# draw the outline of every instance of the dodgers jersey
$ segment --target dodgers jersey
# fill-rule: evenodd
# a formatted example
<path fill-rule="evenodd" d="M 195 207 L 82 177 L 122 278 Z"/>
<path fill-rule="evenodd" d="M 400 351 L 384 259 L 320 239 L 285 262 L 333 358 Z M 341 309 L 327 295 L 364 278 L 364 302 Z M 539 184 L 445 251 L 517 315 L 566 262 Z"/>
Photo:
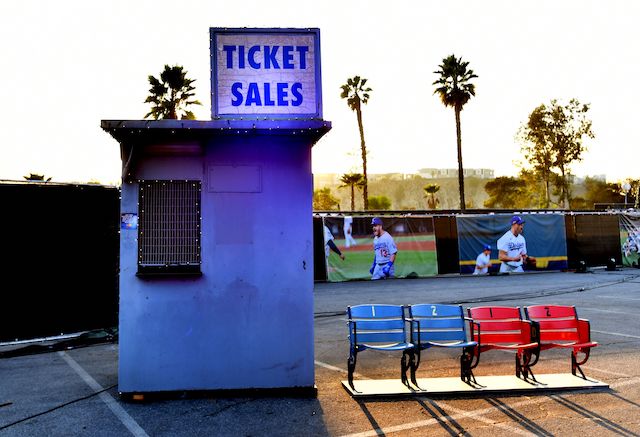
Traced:
<path fill-rule="evenodd" d="M 397 247 L 393 239 L 389 233 L 387 231 L 379 237 L 374 237 L 373 244 L 374 244 L 375 262 L 379 264 L 382 263 L 386 263 L 390 261 L 391 255 L 397 254 Z"/>
<path fill-rule="evenodd" d="M 521 234 L 516 236 L 509 230 L 498 240 L 497 245 L 497 249 L 500 250 L 505 251 L 508 257 L 516 257 L 519 255 L 527 253 L 525 238 Z M 510 261 L 506 263 L 513 267 L 520 266 L 523 264 L 522 260 L 518 261 Z"/>
<path fill-rule="evenodd" d="M 475 275 L 488 273 L 488 267 L 485 267 L 481 268 L 478 266 L 485 266 L 490 263 L 490 254 L 486 254 L 483 252 L 477 256 L 476 261 L 476 265 L 475 269 L 473 273 Z"/>

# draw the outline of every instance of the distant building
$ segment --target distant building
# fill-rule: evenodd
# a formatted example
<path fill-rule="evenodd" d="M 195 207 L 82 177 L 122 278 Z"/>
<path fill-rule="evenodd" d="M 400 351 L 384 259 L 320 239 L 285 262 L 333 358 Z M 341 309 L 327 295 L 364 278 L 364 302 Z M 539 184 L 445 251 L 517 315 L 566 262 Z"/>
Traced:
<path fill-rule="evenodd" d="M 422 177 L 429 179 L 442 178 L 458 178 L 458 169 L 446 168 L 422 168 L 424 169 L 419 169 L 417 173 Z M 494 179 L 494 169 L 485 169 L 465 168 L 463 171 L 464 177 L 476 177 L 482 179 Z"/>
<path fill-rule="evenodd" d="M 313 175 L 314 187 L 317 189 L 322 187 L 340 185 L 341 183 L 340 179 L 343 174 L 329 173 L 318 173 Z M 383 173 L 379 174 L 375 173 L 368 173 L 368 182 L 384 179 L 397 180 L 404 180 L 412 176 L 411 174 L 399 173 Z"/>
<path fill-rule="evenodd" d="M 581 184 L 585 182 L 586 178 L 603 182 L 607 182 L 606 174 L 599 174 L 595 175 L 591 175 L 581 176 L 569 175 L 572 177 L 571 182 L 572 183 L 577 184 Z"/>
<path fill-rule="evenodd" d="M 370 181 L 374 181 L 383 179 L 396 180 L 402 180 L 406 179 L 409 175 L 402 173 L 384 173 L 382 174 L 370 174 L 369 173 L 368 178 Z"/>

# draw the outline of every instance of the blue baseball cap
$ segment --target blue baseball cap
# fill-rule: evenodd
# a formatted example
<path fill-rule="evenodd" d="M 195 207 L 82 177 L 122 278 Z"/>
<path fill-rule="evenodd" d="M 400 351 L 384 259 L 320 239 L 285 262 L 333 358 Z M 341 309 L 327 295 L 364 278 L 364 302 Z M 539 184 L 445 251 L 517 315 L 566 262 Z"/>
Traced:
<path fill-rule="evenodd" d="M 514 215 L 511 220 L 511 224 L 522 224 L 526 222 L 519 216 L 517 215 Z"/>
<path fill-rule="evenodd" d="M 483 251 L 486 250 L 491 250 L 491 246 L 487 244 L 486 243 L 483 247 Z"/>
<path fill-rule="evenodd" d="M 374 225 L 381 225 L 383 224 L 381 219 L 378 217 L 374 217 L 372 220 L 371 224 Z"/>

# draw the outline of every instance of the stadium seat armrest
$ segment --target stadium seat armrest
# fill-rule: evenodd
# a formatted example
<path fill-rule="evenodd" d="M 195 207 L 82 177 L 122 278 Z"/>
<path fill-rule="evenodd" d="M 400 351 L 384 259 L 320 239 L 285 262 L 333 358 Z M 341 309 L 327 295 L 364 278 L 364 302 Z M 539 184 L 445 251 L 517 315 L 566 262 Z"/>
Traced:
<path fill-rule="evenodd" d="M 531 324 L 530 330 L 531 334 L 531 341 L 533 342 L 540 343 L 541 336 L 540 329 L 540 323 L 537 321 L 532 320 L 528 320 Z"/>
<path fill-rule="evenodd" d="M 579 319 L 577 320 L 578 324 L 578 332 L 579 342 L 582 343 L 587 343 L 591 341 L 590 336 L 590 324 L 589 320 L 583 319 Z"/>
<path fill-rule="evenodd" d="M 410 335 L 410 339 L 411 343 L 417 346 L 418 348 L 421 343 L 420 329 L 420 321 L 416 319 L 411 318 L 406 320 L 411 324 Z M 415 324 L 416 326 L 417 338 L 417 342 L 415 341 L 414 336 L 414 329 L 413 325 Z"/>
<path fill-rule="evenodd" d="M 471 340 L 473 340 L 477 341 L 478 345 L 479 348 L 482 343 L 481 342 L 481 325 L 478 321 L 472 320 L 471 327 L 472 325 L 471 334 Z M 475 334 L 475 329 L 477 329 L 477 340 L 475 340 L 476 335 Z"/>
<path fill-rule="evenodd" d="M 349 318 L 348 322 L 350 335 L 350 341 L 353 345 L 357 344 L 357 322 Z"/>
<path fill-rule="evenodd" d="M 521 320 L 521 331 L 523 338 L 523 343 L 538 343 L 537 326 L 530 320 Z"/>

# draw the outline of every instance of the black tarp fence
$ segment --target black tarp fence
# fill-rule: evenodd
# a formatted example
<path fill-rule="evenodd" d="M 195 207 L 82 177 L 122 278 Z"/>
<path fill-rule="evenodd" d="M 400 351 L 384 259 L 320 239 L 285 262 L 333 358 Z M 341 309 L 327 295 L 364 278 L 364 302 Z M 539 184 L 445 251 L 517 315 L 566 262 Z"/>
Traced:
<path fill-rule="evenodd" d="M 110 186 L 0 181 L 0 200 L 3 206 L 0 223 L 3 232 L 3 249 L 0 253 L 0 265 L 3 281 L 0 311 L 0 343 L 116 327 L 118 318 L 118 272 L 120 212 L 119 189 Z M 576 212 L 564 211 L 569 270 L 575 269 L 581 260 L 590 266 L 606 265 L 611 258 L 622 265 L 620 214 L 613 212 Z M 313 219 L 314 241 L 314 277 L 316 281 L 326 281 L 327 275 L 324 252 L 323 217 L 342 217 L 347 214 L 357 217 L 385 216 L 432 217 L 437 259 L 437 274 L 460 274 L 457 220 L 459 213 L 455 211 L 386 211 L 372 212 L 315 213 Z M 354 234 L 364 234 L 371 231 L 367 220 L 354 220 Z M 513 213 L 509 211 L 472 210 L 471 214 Z"/>
<path fill-rule="evenodd" d="M 618 265 L 622 265 L 622 258 L 620 240 L 619 213 L 597 213 L 565 213 L 565 226 L 567 234 L 567 246 L 569 269 L 575 269 L 582 260 L 588 266 L 601 266 L 606 265 L 612 257 Z"/>
<path fill-rule="evenodd" d="M 0 216 L 0 228 L 4 231 L 0 261 L 2 276 L 2 303 L 0 307 L 0 342 L 38 338 L 117 326 L 118 301 L 119 211 L 119 192 L 117 188 L 98 185 L 77 185 L 71 184 L 2 182 L 0 186 L 0 197 L 3 212 Z"/>

